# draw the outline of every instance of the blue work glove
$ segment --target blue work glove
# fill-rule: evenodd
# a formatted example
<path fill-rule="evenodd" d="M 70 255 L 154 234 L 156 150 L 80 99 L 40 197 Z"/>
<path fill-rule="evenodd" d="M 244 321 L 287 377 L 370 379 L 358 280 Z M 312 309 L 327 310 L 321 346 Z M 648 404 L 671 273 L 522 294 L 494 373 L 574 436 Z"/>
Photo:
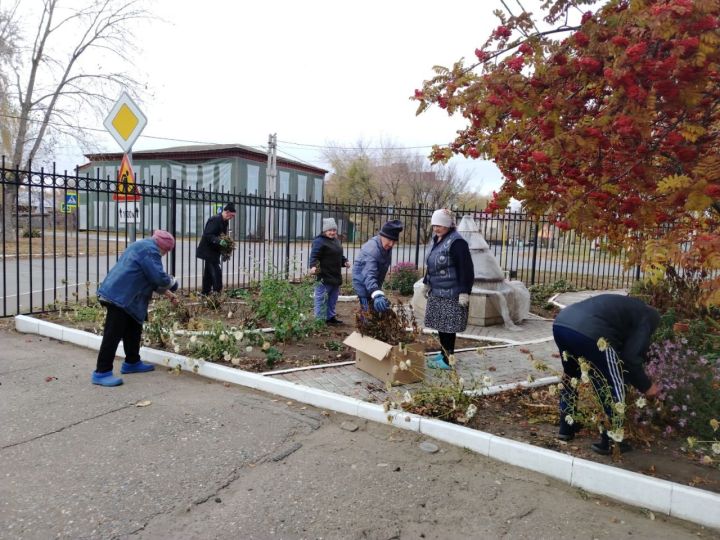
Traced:
<path fill-rule="evenodd" d="M 369 309 L 369 305 L 368 298 L 364 297 L 359 297 L 360 305 L 361 303 L 361 308 L 365 311 L 367 311 Z"/>
<path fill-rule="evenodd" d="M 386 311 L 390 309 L 390 303 L 383 294 L 379 294 L 381 295 L 376 296 L 374 300 L 374 307 L 375 311 L 381 313 Z"/>

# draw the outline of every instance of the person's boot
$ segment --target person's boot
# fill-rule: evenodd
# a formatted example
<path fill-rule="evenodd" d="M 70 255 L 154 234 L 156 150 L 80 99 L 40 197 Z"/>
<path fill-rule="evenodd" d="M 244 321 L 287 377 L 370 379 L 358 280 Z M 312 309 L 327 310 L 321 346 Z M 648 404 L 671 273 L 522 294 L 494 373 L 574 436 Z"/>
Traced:
<path fill-rule="evenodd" d="M 610 455 L 612 452 L 613 445 L 618 446 L 620 452 L 625 453 L 632 450 L 632 446 L 626 441 L 622 441 L 619 443 L 612 441 L 612 446 L 610 440 L 606 432 L 603 432 L 601 436 L 601 440 L 591 445 L 591 449 L 595 452 L 601 455 Z"/>
<path fill-rule="evenodd" d="M 427 367 L 431 369 L 450 370 L 450 365 L 446 361 L 442 354 L 440 352 L 435 356 L 427 359 Z"/>
<path fill-rule="evenodd" d="M 116 377 L 114 376 L 112 371 L 100 373 L 93 371 L 91 380 L 92 384 L 104 386 L 109 387 L 118 386 L 123 384 L 122 378 Z"/>
<path fill-rule="evenodd" d="M 123 362 L 120 370 L 122 374 L 139 373 L 154 371 L 155 369 L 154 365 L 147 363 L 145 363 L 141 360 L 137 360 L 139 361 L 133 363 Z"/>
<path fill-rule="evenodd" d="M 557 436 L 558 439 L 566 442 L 571 440 L 574 438 L 576 431 L 574 427 L 565 420 L 565 415 L 561 412 L 559 432 Z"/>
<path fill-rule="evenodd" d="M 567 442 L 573 439 L 575 435 L 583 429 L 583 425 L 576 421 L 572 425 L 565 421 L 565 415 L 561 412 L 559 432 L 556 439 Z"/>
<path fill-rule="evenodd" d="M 326 320 L 326 324 L 329 325 L 334 325 L 334 326 L 343 324 L 343 321 L 338 319 L 336 319 L 338 318 L 334 316 Z"/>

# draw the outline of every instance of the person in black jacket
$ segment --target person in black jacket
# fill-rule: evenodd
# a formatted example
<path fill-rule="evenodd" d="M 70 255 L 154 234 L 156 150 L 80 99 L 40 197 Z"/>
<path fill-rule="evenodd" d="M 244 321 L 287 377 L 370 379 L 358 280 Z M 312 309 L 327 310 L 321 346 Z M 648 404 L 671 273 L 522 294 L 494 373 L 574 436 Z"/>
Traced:
<path fill-rule="evenodd" d="M 226 204 L 222 212 L 209 218 L 205 225 L 202 237 L 196 251 L 196 257 L 204 260 L 204 266 L 202 284 L 202 295 L 209 295 L 212 291 L 220 293 L 223 287 L 222 281 L 221 250 L 224 245 L 225 240 L 220 238 L 220 235 L 227 235 L 228 229 L 228 222 L 236 216 L 235 205 L 231 202 Z"/>
<path fill-rule="evenodd" d="M 613 418 L 621 421 L 625 408 L 626 381 L 648 397 L 657 396 L 658 388 L 647 375 L 644 368 L 645 358 L 652 335 L 660 321 L 659 313 L 639 299 L 615 294 L 601 294 L 566 307 L 556 317 L 553 327 L 553 336 L 561 354 L 564 374 L 560 396 L 560 429 L 558 438 L 566 441 L 572 439 L 577 429 L 577 425 L 572 417 L 577 398 L 577 379 L 589 377 L 599 395 L 603 398 L 605 411 L 614 426 L 622 425 L 622 421 L 612 422 Z M 593 451 L 605 455 L 610 454 L 610 438 L 620 444 L 620 451 L 630 448 L 623 440 L 624 433 L 603 431 L 601 441 L 592 445 Z M 581 357 L 596 369 L 583 368 Z M 606 397 L 608 387 L 611 395 Z M 610 396 L 613 403 L 607 402 Z"/>
<path fill-rule="evenodd" d="M 322 220 L 322 233 L 314 238 L 309 259 L 309 272 L 316 276 L 317 281 L 314 294 L 314 312 L 317 319 L 325 320 L 328 325 L 339 325 L 344 322 L 336 318 L 336 305 L 342 282 L 341 269 L 350 266 L 348 259 L 343 254 L 343 250 L 337 235 L 337 225 L 333 217 Z"/>

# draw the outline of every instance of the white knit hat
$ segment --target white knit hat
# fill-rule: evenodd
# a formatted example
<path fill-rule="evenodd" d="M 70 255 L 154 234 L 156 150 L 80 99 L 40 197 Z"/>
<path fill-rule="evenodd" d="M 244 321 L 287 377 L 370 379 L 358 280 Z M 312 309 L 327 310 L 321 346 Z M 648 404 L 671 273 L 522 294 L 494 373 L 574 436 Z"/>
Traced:
<path fill-rule="evenodd" d="M 333 229 L 337 230 L 337 224 L 334 218 L 325 218 L 322 222 L 322 231 L 320 232 L 325 232 L 329 230 Z"/>
<path fill-rule="evenodd" d="M 432 215 L 431 221 L 431 225 L 436 225 L 451 228 L 455 226 L 454 218 L 451 212 L 447 209 L 437 209 Z"/>

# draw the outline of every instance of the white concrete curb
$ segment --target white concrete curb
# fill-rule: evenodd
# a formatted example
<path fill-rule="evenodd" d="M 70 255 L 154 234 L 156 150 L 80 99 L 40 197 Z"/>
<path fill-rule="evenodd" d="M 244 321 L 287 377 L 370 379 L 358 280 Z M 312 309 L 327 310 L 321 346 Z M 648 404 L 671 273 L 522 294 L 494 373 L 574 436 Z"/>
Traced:
<path fill-rule="evenodd" d="M 417 432 L 447 443 L 468 449 L 493 459 L 547 475 L 584 490 L 630 504 L 720 530 L 720 495 L 703 490 L 593 462 L 442 421 L 396 410 L 384 411 L 383 407 L 356 399 L 208 362 L 203 362 L 168 352 L 142 347 L 141 354 L 144 361 L 193 372 L 204 377 L 245 386 L 318 407 L 339 412 Z M 101 337 L 87 332 L 72 329 L 19 314 L 15 319 L 17 332 L 37 334 L 69 342 L 95 350 L 99 349 Z M 121 346 L 117 355 L 124 355 Z"/>

